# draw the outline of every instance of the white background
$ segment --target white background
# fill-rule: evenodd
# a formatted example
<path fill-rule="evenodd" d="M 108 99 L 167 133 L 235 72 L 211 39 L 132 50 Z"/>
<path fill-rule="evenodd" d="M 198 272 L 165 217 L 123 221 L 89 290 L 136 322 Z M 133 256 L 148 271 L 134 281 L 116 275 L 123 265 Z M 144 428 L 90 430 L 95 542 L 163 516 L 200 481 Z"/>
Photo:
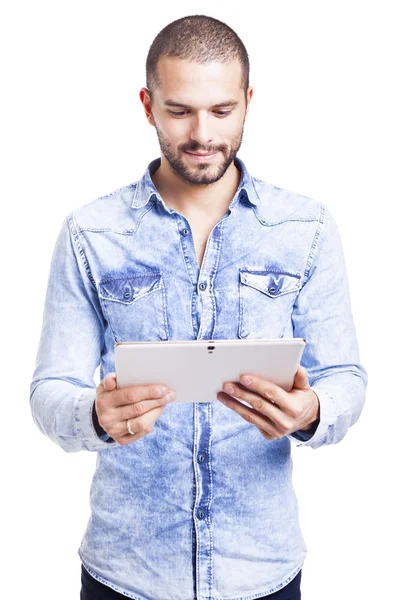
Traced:
<path fill-rule="evenodd" d="M 81 0 L 77 2 L 9 2 L 0 15 L 3 94 L 1 98 L 2 300 L 3 393 L 2 398 L 2 586 L 10 588 L 6 598 L 33 598 L 67 600 L 80 597 L 80 564 L 77 552 L 89 515 L 89 490 L 97 454 L 85 452 L 67 454 L 39 432 L 30 415 L 29 386 L 35 362 L 51 255 L 63 219 L 73 209 L 140 178 L 150 161 L 160 155 L 155 130 L 147 124 L 138 94 L 145 81 L 145 59 L 152 40 L 167 23 L 186 14 L 206 14 L 223 20 L 237 32 L 249 51 L 254 95 L 240 155 L 254 176 L 324 202 L 336 218 L 342 235 L 362 363 L 369 373 L 366 405 L 360 419 L 340 444 L 315 450 L 293 447 L 294 473 L 302 527 L 309 550 L 303 572 L 303 599 L 320 600 L 396 597 L 399 570 L 398 465 L 399 400 L 398 387 L 398 257 L 399 150 L 398 35 L 394 2 L 230 2 L 203 1 L 196 9 L 186 2 L 150 3 Z"/>

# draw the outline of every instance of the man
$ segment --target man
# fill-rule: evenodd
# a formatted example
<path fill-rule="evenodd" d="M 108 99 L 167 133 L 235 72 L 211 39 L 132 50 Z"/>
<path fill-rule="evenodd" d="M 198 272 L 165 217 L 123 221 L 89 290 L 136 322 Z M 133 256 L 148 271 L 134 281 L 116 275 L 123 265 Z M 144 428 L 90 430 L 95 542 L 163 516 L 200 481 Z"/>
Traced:
<path fill-rule="evenodd" d="M 296 497 L 291 482 L 291 441 L 314 448 L 339 442 L 359 416 L 364 403 L 367 373 L 359 363 L 358 343 L 352 318 L 346 272 L 339 232 L 331 213 L 319 202 L 275 187 L 251 176 L 238 154 L 252 95 L 247 52 L 235 32 L 219 20 L 203 16 L 189 16 L 167 25 L 154 40 L 146 62 L 147 86 L 139 92 L 148 122 L 156 129 L 162 157 L 152 161 L 139 181 L 75 210 L 65 220 L 56 243 L 51 265 L 38 358 L 31 388 L 32 413 L 40 429 L 67 452 L 86 450 L 99 452 L 91 493 L 92 513 L 79 550 L 82 566 L 81 600 L 133 597 L 140 600 L 245 599 L 298 600 L 306 547 L 299 527 Z M 291 392 L 245 372 L 239 382 L 227 382 L 215 402 L 174 404 L 174 390 L 152 385 L 115 389 L 114 343 L 137 340 L 240 339 L 302 337 L 307 343 Z M 92 377 L 99 363 L 101 384 L 96 388 Z"/>

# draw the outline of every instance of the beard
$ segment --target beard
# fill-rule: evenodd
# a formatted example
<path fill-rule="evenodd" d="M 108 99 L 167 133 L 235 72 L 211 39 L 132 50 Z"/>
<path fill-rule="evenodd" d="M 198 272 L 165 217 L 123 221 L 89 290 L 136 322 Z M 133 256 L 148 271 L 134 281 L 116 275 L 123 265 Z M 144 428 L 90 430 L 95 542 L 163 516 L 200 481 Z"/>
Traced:
<path fill-rule="evenodd" d="M 202 148 L 198 142 L 194 142 L 179 146 L 177 151 L 174 151 L 168 139 L 158 130 L 157 125 L 155 126 L 161 150 L 169 164 L 172 170 L 181 180 L 192 185 L 208 185 L 217 182 L 225 173 L 237 154 L 241 146 L 243 135 L 244 123 L 241 130 L 237 136 L 233 139 L 230 147 L 225 145 Z M 208 153 L 221 151 L 223 155 L 223 159 L 221 163 L 217 165 L 210 163 L 187 165 L 181 155 L 184 151 Z"/>

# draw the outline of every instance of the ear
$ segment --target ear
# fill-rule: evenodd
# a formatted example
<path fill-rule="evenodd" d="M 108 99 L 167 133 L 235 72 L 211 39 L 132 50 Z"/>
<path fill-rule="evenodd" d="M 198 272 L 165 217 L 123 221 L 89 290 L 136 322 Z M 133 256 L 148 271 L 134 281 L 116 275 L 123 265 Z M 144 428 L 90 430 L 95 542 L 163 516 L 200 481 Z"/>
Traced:
<path fill-rule="evenodd" d="M 253 87 L 249 86 L 248 88 L 246 98 L 247 96 L 247 106 L 244 121 L 248 120 L 247 119 L 248 114 L 251 100 L 253 95 Z"/>
<path fill-rule="evenodd" d="M 155 125 L 151 109 L 150 91 L 146 88 L 142 87 L 139 93 L 139 96 L 144 108 L 146 117 L 151 126 L 155 126 Z"/>

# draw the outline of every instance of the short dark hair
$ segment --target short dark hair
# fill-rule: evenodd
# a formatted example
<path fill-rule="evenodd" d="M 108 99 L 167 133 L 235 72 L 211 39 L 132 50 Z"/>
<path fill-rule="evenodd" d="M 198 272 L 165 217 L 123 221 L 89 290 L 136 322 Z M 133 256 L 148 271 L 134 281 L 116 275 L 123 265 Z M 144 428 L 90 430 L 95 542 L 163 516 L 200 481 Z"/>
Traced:
<path fill-rule="evenodd" d="M 247 91 L 249 84 L 249 58 L 245 46 L 233 29 L 223 22 L 215 18 L 203 15 L 190 15 L 173 21 L 161 30 L 154 39 L 148 53 L 146 63 L 146 86 L 150 92 L 150 99 L 154 90 L 160 83 L 157 71 L 157 64 L 162 56 L 177 57 L 201 64 L 213 61 L 226 63 L 238 58 L 242 66 L 242 85 L 247 100 Z"/>

